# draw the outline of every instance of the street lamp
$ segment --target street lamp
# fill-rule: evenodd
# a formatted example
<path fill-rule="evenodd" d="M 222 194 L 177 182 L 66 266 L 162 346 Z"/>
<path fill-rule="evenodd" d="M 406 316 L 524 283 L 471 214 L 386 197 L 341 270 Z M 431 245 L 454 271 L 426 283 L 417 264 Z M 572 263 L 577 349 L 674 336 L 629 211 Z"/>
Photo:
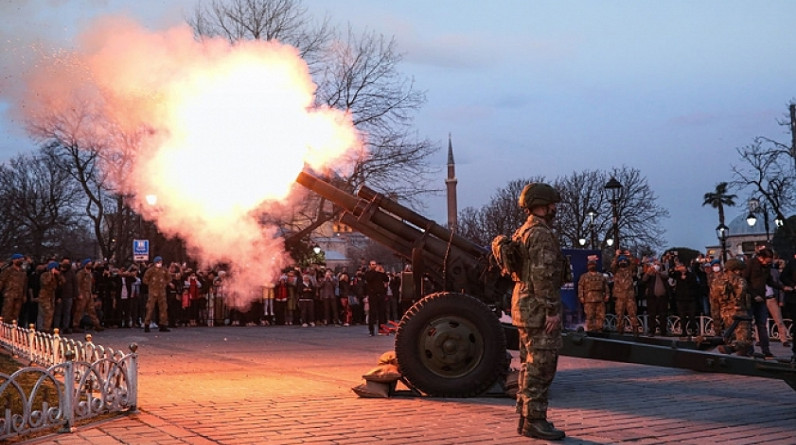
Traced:
<path fill-rule="evenodd" d="M 612 207 L 613 221 L 613 241 L 619 248 L 620 242 L 619 244 L 618 209 L 618 204 L 621 197 L 622 189 L 622 185 L 613 175 L 604 187 L 607 192 Z"/>
<path fill-rule="evenodd" d="M 596 242 L 595 237 L 595 226 L 594 221 L 597 214 L 596 210 L 591 206 L 587 210 L 587 214 L 590 219 L 589 223 L 590 243 L 590 248 L 595 249 Z"/>
<path fill-rule="evenodd" d="M 716 227 L 717 236 L 721 244 L 721 251 L 722 265 L 726 260 L 726 253 L 727 249 L 726 247 L 729 230 L 727 226 L 723 224 L 721 224 Z"/>
<path fill-rule="evenodd" d="M 318 255 L 321 253 L 321 247 L 317 244 L 315 244 L 312 249 L 315 254 Z"/>
<path fill-rule="evenodd" d="M 751 227 L 755 225 L 757 221 L 757 219 L 754 214 L 757 213 L 762 213 L 763 215 L 764 227 L 766 235 L 766 242 L 768 243 L 770 240 L 770 231 L 769 222 L 768 209 L 764 202 L 762 206 L 759 200 L 755 198 L 751 198 L 748 203 L 750 211 L 749 215 L 747 217 L 747 224 Z M 776 219 L 775 222 L 776 225 Z"/>
<path fill-rule="evenodd" d="M 578 239 L 578 242 L 581 247 L 584 247 L 587 241 L 586 238 L 582 237 Z"/>

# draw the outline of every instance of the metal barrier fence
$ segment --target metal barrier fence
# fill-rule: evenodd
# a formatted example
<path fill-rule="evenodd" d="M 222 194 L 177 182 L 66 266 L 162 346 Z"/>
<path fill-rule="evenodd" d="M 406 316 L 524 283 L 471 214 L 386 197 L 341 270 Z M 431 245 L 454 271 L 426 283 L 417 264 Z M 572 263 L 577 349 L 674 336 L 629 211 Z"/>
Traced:
<path fill-rule="evenodd" d="M 35 331 L 33 324 L 28 329 L 17 326 L 15 322 L 7 325 L 0 320 L 0 345 L 19 360 L 31 362 L 31 366 L 22 368 L 10 375 L 0 373 L 0 442 L 9 438 L 57 428 L 59 432 L 73 432 L 76 422 L 105 414 L 117 412 L 137 412 L 137 344 L 131 344 L 129 354 L 92 344 L 90 335 L 86 335 L 86 342 L 60 337 L 57 330 L 52 334 Z"/>
<path fill-rule="evenodd" d="M 773 319 L 767 318 L 767 324 L 768 334 L 770 339 L 775 339 L 783 342 L 793 337 L 794 329 L 794 322 L 790 319 L 783 320 L 785 326 L 789 331 L 783 334 L 779 330 Z M 713 319 L 708 316 L 697 316 L 698 324 L 696 331 L 696 335 L 711 336 L 716 334 L 713 328 Z M 680 318 L 673 315 L 667 317 L 667 331 L 672 334 L 681 335 L 683 334 Z M 604 326 L 606 330 L 616 331 L 616 316 L 613 314 L 606 314 Z M 637 316 L 638 322 L 642 332 L 648 332 L 648 322 L 646 313 Z M 630 333 L 630 319 L 625 315 L 625 330 Z M 692 332 L 694 331 L 692 326 Z"/>

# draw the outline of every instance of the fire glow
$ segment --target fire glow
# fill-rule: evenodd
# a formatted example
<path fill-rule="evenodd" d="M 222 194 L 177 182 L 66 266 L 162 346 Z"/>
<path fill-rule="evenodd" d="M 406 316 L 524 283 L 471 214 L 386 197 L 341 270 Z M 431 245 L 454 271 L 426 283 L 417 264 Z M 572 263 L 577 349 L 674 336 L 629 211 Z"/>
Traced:
<path fill-rule="evenodd" d="M 113 181 L 125 192 L 134 195 L 135 207 L 167 234 L 183 237 L 190 253 L 204 264 L 229 263 L 239 291 L 262 285 L 289 262 L 274 227 L 264 227 L 256 221 L 256 214 L 268 210 L 270 204 L 290 205 L 289 193 L 299 172 L 307 165 L 315 169 L 332 168 L 345 169 L 340 162 L 362 146 L 350 116 L 338 110 L 315 106 L 315 88 L 307 66 L 295 48 L 275 42 L 249 41 L 232 44 L 222 39 L 196 40 L 187 26 L 151 33 L 126 19 L 103 19 L 80 37 L 78 49 L 28 76 L 28 97 L 24 108 L 30 113 L 58 113 L 72 101 L 91 101 L 91 109 L 100 110 L 93 134 L 98 134 L 102 125 L 130 132 L 146 128 L 147 136 L 137 146 L 129 169 Z M 157 207 L 146 204 L 146 195 L 157 195 Z"/>

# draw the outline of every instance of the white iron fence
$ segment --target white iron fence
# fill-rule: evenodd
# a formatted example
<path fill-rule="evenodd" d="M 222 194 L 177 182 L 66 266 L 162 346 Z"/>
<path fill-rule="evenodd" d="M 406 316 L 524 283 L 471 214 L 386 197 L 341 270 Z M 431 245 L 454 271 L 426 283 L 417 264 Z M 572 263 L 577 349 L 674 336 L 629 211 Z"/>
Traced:
<path fill-rule="evenodd" d="M 129 354 L 92 344 L 90 335 L 86 335 L 86 342 L 60 337 L 56 329 L 55 335 L 36 331 L 32 325 L 28 329 L 5 323 L 0 318 L 0 345 L 13 356 L 22 362 L 30 362 L 31 366 L 22 368 L 10 375 L 0 373 L 0 442 L 8 438 L 59 428 L 59 432 L 72 432 L 76 422 L 105 414 L 117 412 L 135 412 L 137 408 L 137 344 L 131 344 Z"/>

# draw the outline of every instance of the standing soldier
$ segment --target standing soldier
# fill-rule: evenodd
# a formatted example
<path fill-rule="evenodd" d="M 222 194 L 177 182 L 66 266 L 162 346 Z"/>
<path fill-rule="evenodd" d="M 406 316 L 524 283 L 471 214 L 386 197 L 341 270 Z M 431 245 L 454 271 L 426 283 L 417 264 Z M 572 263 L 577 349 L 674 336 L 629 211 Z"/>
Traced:
<path fill-rule="evenodd" d="M 597 261 L 598 257 L 595 255 L 589 255 L 587 263 L 587 273 L 581 275 L 578 282 L 578 297 L 581 304 L 583 305 L 586 317 L 586 332 L 595 332 L 602 331 L 604 325 L 605 315 L 605 303 L 609 300 L 610 290 L 607 280 L 602 273 L 597 271 Z"/>
<path fill-rule="evenodd" d="M 624 334 L 625 330 L 624 319 L 626 313 L 630 321 L 631 329 L 634 336 L 639 335 L 639 325 L 637 315 L 637 311 L 636 294 L 634 284 L 634 278 L 635 262 L 629 251 L 625 250 L 623 253 L 617 250 L 611 265 L 611 269 L 614 275 L 614 283 L 613 294 L 615 299 L 616 327 L 618 333 Z"/>
<path fill-rule="evenodd" d="M 79 326 L 84 314 L 88 316 L 94 328 L 98 333 L 104 330 L 96 314 L 93 293 L 94 277 L 92 271 L 92 264 L 91 259 L 84 259 L 81 263 L 81 268 L 77 273 L 76 278 L 77 280 L 78 294 L 75 300 L 75 306 L 72 324 L 73 332 L 82 332 Z"/>
<path fill-rule="evenodd" d="M 27 275 L 22 266 L 24 259 L 23 255 L 16 253 L 11 256 L 11 265 L 5 269 L 0 274 L 0 292 L 4 292 L 4 297 L 2 307 L 2 318 L 5 323 L 10 323 L 14 320 L 18 319 L 25 297 L 27 285 Z"/>
<path fill-rule="evenodd" d="M 518 267 L 512 274 L 515 284 L 512 297 L 512 322 L 518 329 L 521 366 L 518 381 L 516 411 L 520 415 L 518 433 L 525 436 L 551 440 L 559 440 L 565 437 L 564 431 L 556 429 L 547 419 L 548 391 L 556 372 L 559 351 L 563 344 L 561 335 L 562 325 L 562 307 L 560 292 L 561 284 L 569 280 L 570 269 L 550 226 L 556 214 L 556 203 L 560 202 L 560 194 L 550 185 L 542 183 L 533 183 L 525 186 L 519 197 L 519 204 L 528 216 L 526 222 L 514 233 L 512 240 L 520 257 Z"/>
<path fill-rule="evenodd" d="M 66 281 L 60 273 L 58 262 L 53 261 L 47 264 L 47 270 L 40 276 L 39 309 L 43 323 L 42 330 L 49 333 L 53 328 L 53 322 L 55 302 L 55 295 L 57 288 Z"/>
<path fill-rule="evenodd" d="M 166 297 L 166 287 L 170 280 L 170 273 L 163 267 L 163 262 L 162 257 L 158 256 L 154 258 L 154 265 L 145 272 L 142 281 L 148 287 L 149 295 L 146 305 L 146 313 L 144 323 L 144 332 L 150 332 L 150 326 L 155 306 L 158 305 L 159 315 L 159 320 L 158 324 L 160 332 L 169 332 L 168 323 L 168 313 Z"/>
<path fill-rule="evenodd" d="M 718 274 L 711 282 L 711 294 L 721 295 L 721 314 L 725 327 L 729 328 L 733 322 L 735 316 L 748 316 L 751 305 L 746 281 L 743 276 L 745 265 L 742 261 L 732 258 L 725 263 L 726 272 Z M 753 351 L 750 324 L 747 320 L 741 321 L 739 320 L 734 332 L 734 341 L 728 341 L 728 344 L 719 346 L 718 351 L 727 354 L 734 352 L 738 355 L 745 356 L 751 356 Z"/>
<path fill-rule="evenodd" d="M 710 315 L 713 321 L 713 325 L 714 335 L 718 336 L 722 336 L 726 327 L 723 320 L 721 309 L 723 296 L 722 295 L 724 289 L 713 285 L 713 281 L 722 275 L 722 268 L 720 260 L 715 259 L 710 262 L 710 270 L 707 274 L 707 279 L 709 287 L 709 297 Z"/>

